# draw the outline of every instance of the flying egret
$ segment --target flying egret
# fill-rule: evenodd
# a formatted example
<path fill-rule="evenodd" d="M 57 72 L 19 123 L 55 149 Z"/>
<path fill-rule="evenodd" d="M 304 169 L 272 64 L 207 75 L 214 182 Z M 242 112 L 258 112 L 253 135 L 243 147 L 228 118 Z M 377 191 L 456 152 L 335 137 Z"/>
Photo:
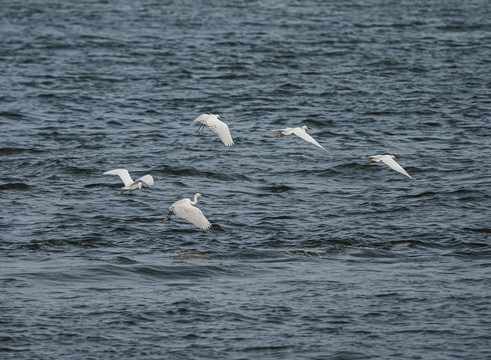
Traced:
<path fill-rule="evenodd" d="M 292 134 L 296 135 L 304 140 L 313 144 L 319 147 L 325 151 L 328 152 L 325 148 L 320 145 L 314 138 L 309 135 L 306 131 L 307 129 L 311 129 L 306 126 L 305 125 L 301 127 L 288 128 L 276 130 L 270 130 L 269 132 L 274 135 L 278 138 L 283 137 L 283 136 Z"/>
<path fill-rule="evenodd" d="M 395 160 L 392 160 L 396 157 L 393 155 L 386 154 L 384 155 L 365 156 L 360 158 L 367 161 L 367 165 L 371 163 L 372 162 L 378 162 L 382 161 L 384 163 L 394 170 L 400 173 L 405 175 L 414 180 L 404 169 L 403 167 L 398 164 Z"/>
<path fill-rule="evenodd" d="M 113 169 L 115 170 L 110 170 L 103 173 L 103 175 L 118 175 L 126 186 L 122 187 L 123 191 L 119 192 L 118 195 L 122 194 L 124 190 L 133 190 L 142 188 L 142 181 L 149 185 L 154 185 L 154 180 L 152 176 L 148 174 L 134 181 L 131 177 L 127 169 Z"/>
<path fill-rule="evenodd" d="M 219 120 L 220 115 L 212 114 L 202 114 L 193 121 L 189 126 L 191 127 L 197 124 L 197 123 L 201 123 L 196 133 L 201 134 L 204 130 L 205 126 L 209 126 L 212 131 L 217 135 L 226 146 L 230 146 L 234 145 L 228 126 L 223 122 Z"/>
<path fill-rule="evenodd" d="M 199 228 L 205 230 L 210 228 L 211 224 L 204 215 L 200 209 L 194 206 L 197 202 L 198 197 L 202 197 L 203 195 L 197 192 L 194 196 L 194 201 L 192 201 L 188 198 L 181 199 L 173 203 L 169 208 L 170 211 L 166 217 L 162 221 L 168 221 L 173 213 L 178 217 L 186 220 L 192 223 Z"/>

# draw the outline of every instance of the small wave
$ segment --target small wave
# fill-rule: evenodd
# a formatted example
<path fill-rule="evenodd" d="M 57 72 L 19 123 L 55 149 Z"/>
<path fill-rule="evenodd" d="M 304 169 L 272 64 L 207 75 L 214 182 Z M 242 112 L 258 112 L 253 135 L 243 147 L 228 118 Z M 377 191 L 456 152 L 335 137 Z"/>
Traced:
<path fill-rule="evenodd" d="M 223 227 L 218 224 L 214 223 L 213 223 L 211 228 L 210 229 L 210 230 L 217 231 L 226 231 Z"/>
<path fill-rule="evenodd" d="M 20 120 L 25 118 L 25 116 L 20 113 L 16 113 L 7 111 L 2 111 L 4 112 L 0 112 L 0 117 L 5 117 L 14 120 Z"/>
<path fill-rule="evenodd" d="M 262 218 L 261 221 L 272 220 L 285 220 L 294 219 L 297 217 L 291 216 L 287 216 L 284 215 L 280 216 L 270 216 Z"/>
<path fill-rule="evenodd" d="M 248 79 L 252 78 L 251 75 L 230 74 L 229 74 L 225 74 L 227 75 L 221 75 L 209 76 L 211 75 L 205 76 L 201 76 L 200 79 L 205 80 L 227 80 L 244 79 Z"/>
<path fill-rule="evenodd" d="M 180 252 L 173 257 L 173 260 L 184 261 L 182 262 L 200 263 L 204 263 L 205 261 L 209 256 L 209 252 L 206 252 L 194 250 L 186 250 Z"/>
<path fill-rule="evenodd" d="M 452 24 L 441 26 L 437 26 L 438 31 L 439 30 L 448 31 L 462 31 L 462 32 L 479 30 L 484 29 L 485 29 L 486 25 L 481 24 L 477 23 L 479 24 L 469 24 L 471 25 L 463 24 Z"/>
<path fill-rule="evenodd" d="M 118 262 L 122 264 L 132 265 L 138 263 L 137 261 L 127 257 L 123 256 L 118 256 L 117 259 Z"/>
<path fill-rule="evenodd" d="M 154 218 L 156 217 L 145 217 L 135 216 L 137 217 L 133 217 L 126 220 L 127 222 L 146 223 L 152 223 L 156 221 L 158 221 L 162 222 L 162 217 Z"/>
<path fill-rule="evenodd" d="M 293 188 L 285 185 L 272 185 L 274 186 L 269 186 L 263 187 L 263 190 L 268 191 L 274 193 L 282 193 L 288 191 L 293 190 Z"/>
<path fill-rule="evenodd" d="M 235 181 L 239 180 L 252 181 L 248 176 L 240 174 L 234 173 L 227 173 L 229 174 L 206 171 L 202 171 L 195 168 L 182 168 L 178 169 L 168 166 L 164 166 L 164 168 L 159 170 L 166 174 L 170 174 L 180 176 L 190 176 L 203 177 L 221 180 L 231 180 Z"/>
<path fill-rule="evenodd" d="M 31 148 L 24 148 L 6 147 L 2 147 L 4 148 L 0 148 L 0 155 L 6 154 L 8 155 L 9 154 L 25 152 L 30 152 L 41 153 L 42 151 L 42 150 Z"/>
<path fill-rule="evenodd" d="M 62 250 L 59 248 L 69 245 L 85 248 L 90 248 L 109 247 L 114 246 L 107 242 L 101 240 L 99 234 L 89 235 L 67 238 L 52 239 L 46 240 L 33 240 L 27 243 L 20 245 L 21 248 L 25 248 L 33 251 L 40 250 L 49 250 L 53 251 L 55 249 Z"/>
<path fill-rule="evenodd" d="M 289 82 L 279 85 L 279 87 L 280 89 L 285 90 L 291 89 L 295 90 L 299 90 L 303 89 L 302 86 L 300 86 L 296 84 Z"/>
<path fill-rule="evenodd" d="M 30 188 L 29 185 L 28 185 L 24 183 L 9 183 L 1 185 L 0 186 L 0 190 L 25 190 Z"/>
<path fill-rule="evenodd" d="M 94 169 L 88 168 L 82 168 L 74 166 L 68 166 L 66 170 L 70 173 L 77 174 L 90 174 L 94 173 Z"/>
<path fill-rule="evenodd" d="M 102 187 L 106 187 L 110 186 L 111 188 L 116 186 L 100 183 L 95 183 L 93 184 L 88 184 L 84 185 L 85 188 L 89 188 Z M 121 187 L 120 184 L 119 186 Z"/>
<path fill-rule="evenodd" d="M 136 266 L 132 269 L 137 273 L 144 276 L 150 276 L 170 278 L 172 279 L 181 278 L 210 277 L 216 272 L 221 272 L 224 270 L 217 266 L 212 266 L 208 265 L 204 266 L 200 266 L 203 264 L 196 262 L 191 263 L 187 262 L 186 263 L 178 266 L 166 266 L 144 265 Z"/>
<path fill-rule="evenodd" d="M 412 27 L 421 26 L 426 24 L 426 22 L 420 21 L 409 21 L 411 22 L 401 23 L 355 23 L 354 25 L 355 27 L 364 28 L 401 28 Z"/>
<path fill-rule="evenodd" d="M 402 256 L 392 251 L 371 247 L 358 247 L 356 248 L 350 248 L 350 255 L 354 257 L 362 258 L 383 259 L 390 259 L 402 257 Z"/>
<path fill-rule="evenodd" d="M 419 193 L 415 194 L 411 194 L 405 195 L 404 196 L 408 198 L 416 198 L 429 197 L 438 196 L 438 193 L 431 191 L 426 191 Z"/>
<path fill-rule="evenodd" d="M 473 228 L 467 227 L 463 229 L 465 230 L 480 233 L 484 233 L 488 234 L 491 233 L 491 228 Z M 477 244 L 479 245 L 477 246 L 487 246 L 485 245 Z"/>

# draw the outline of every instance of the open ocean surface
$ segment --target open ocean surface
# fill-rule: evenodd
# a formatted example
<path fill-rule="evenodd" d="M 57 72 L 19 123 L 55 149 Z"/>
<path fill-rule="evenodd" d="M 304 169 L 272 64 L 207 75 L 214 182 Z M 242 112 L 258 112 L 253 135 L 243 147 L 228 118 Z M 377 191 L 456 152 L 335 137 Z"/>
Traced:
<path fill-rule="evenodd" d="M 491 359 L 491 120 L 491 4 L 488 0 L 214 1 L 2 0 L 0 6 L 0 359 Z M 175 216 L 168 222 L 162 222 L 172 202 L 199 192 L 207 195 L 197 205 L 214 225 L 206 232 Z M 188 126 L 200 113 L 220 113 L 229 126 L 236 145 L 228 149 L 208 127 L 200 137 Z M 122 183 L 117 176 L 102 176 L 103 171 L 124 167 L 136 178 L 148 173 L 155 177 L 155 186 L 117 196 Z M 312 135 L 329 153 L 292 135 L 277 140 L 268 130 L 308 124 Z M 366 165 L 360 156 L 390 153 L 417 180 L 412 180 L 381 163 Z"/>

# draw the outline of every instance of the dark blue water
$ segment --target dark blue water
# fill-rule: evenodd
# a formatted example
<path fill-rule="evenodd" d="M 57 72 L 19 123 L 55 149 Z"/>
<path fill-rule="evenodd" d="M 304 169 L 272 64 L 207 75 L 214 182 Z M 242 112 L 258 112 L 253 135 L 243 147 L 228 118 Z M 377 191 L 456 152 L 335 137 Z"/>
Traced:
<path fill-rule="evenodd" d="M 491 357 L 490 121 L 491 99 L 491 14 L 489 1 L 379 1 L 174 1 L 31 0 L 0 2 L 0 359 L 485 359 Z M 214 226 L 205 232 L 182 219 L 161 222 L 172 202 L 198 192 L 208 195 L 197 204 Z M 222 114 L 237 145 L 227 149 L 209 129 L 197 137 L 188 123 L 204 111 Z M 135 178 L 151 173 L 156 185 L 119 196 L 119 178 L 101 175 L 105 170 L 127 167 Z M 293 136 L 276 139 L 267 130 L 308 124 L 311 134 L 329 153 Z M 414 181 L 380 163 L 366 166 L 360 156 L 393 153 Z"/>

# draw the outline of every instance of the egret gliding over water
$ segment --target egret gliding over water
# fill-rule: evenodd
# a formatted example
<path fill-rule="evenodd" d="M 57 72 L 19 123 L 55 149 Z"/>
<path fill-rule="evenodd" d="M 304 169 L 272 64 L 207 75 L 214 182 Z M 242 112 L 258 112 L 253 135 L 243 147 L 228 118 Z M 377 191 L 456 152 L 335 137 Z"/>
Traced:
<path fill-rule="evenodd" d="M 394 170 L 400 173 L 405 175 L 414 180 L 404 169 L 402 166 L 401 166 L 394 160 L 395 156 L 393 155 L 385 154 L 386 155 L 381 155 L 365 156 L 360 159 L 367 160 L 367 165 L 368 165 L 372 162 L 379 162 L 381 161 L 387 165 Z"/>
<path fill-rule="evenodd" d="M 205 230 L 210 228 L 211 224 L 208 220 L 204 215 L 200 209 L 194 206 L 197 202 L 198 197 L 202 197 L 203 195 L 197 192 L 194 196 L 194 201 L 192 201 L 188 198 L 181 199 L 173 203 L 169 208 L 170 211 L 166 217 L 162 221 L 168 221 L 173 213 L 178 217 L 186 220 L 192 223 L 199 228 Z"/>
<path fill-rule="evenodd" d="M 205 126 L 208 126 L 214 133 L 218 135 L 221 140 L 226 146 L 230 146 L 234 145 L 234 143 L 231 136 L 230 131 L 226 123 L 225 123 L 220 120 L 219 121 L 220 115 L 212 114 L 202 114 L 193 121 L 189 126 L 191 127 L 197 124 L 197 123 L 201 123 L 196 133 L 201 134 L 204 130 Z"/>
<path fill-rule="evenodd" d="M 301 138 L 306 141 L 311 143 L 319 147 L 325 151 L 328 152 L 325 148 L 320 145 L 315 139 L 306 132 L 306 129 L 311 129 L 304 125 L 305 126 L 299 127 L 289 128 L 274 130 L 270 130 L 269 132 L 279 138 L 284 137 L 282 136 L 293 134 Z"/>
<path fill-rule="evenodd" d="M 103 175 L 118 175 L 121 179 L 125 185 L 122 189 L 122 191 L 117 194 L 120 195 L 126 190 L 133 190 L 142 188 L 142 182 L 143 182 L 149 185 L 154 185 L 154 180 L 152 176 L 148 174 L 134 181 L 131 177 L 127 169 L 113 169 L 115 170 L 110 170 L 103 173 Z"/>

